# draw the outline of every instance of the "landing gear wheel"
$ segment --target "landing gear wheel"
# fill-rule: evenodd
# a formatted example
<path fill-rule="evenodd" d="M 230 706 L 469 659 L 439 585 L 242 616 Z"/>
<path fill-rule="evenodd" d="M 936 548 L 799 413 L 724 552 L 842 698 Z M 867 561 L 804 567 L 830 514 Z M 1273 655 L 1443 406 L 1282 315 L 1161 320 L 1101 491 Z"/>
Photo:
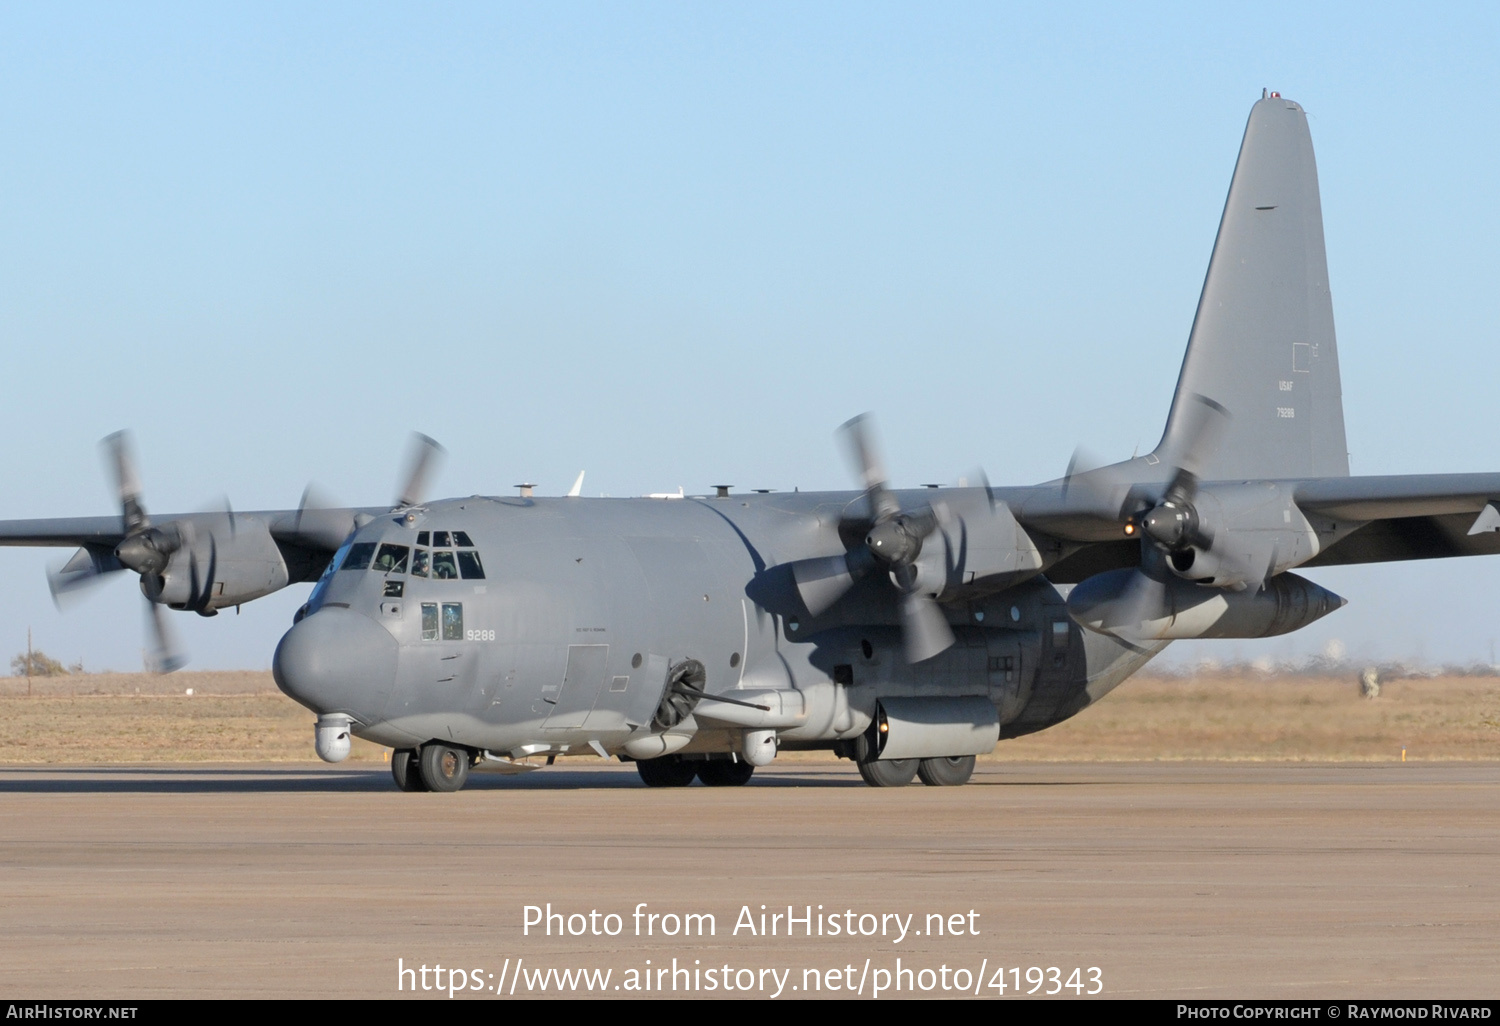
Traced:
<path fill-rule="evenodd" d="M 906 759 L 902 760 L 874 760 L 857 763 L 861 777 L 868 785 L 874 787 L 898 787 L 908 785 L 917 773 L 919 759 Z"/>
<path fill-rule="evenodd" d="M 755 767 L 747 761 L 711 760 L 700 763 L 697 768 L 697 777 L 706 786 L 714 787 L 741 786 L 747 783 L 752 777 Z"/>
<path fill-rule="evenodd" d="M 391 772 L 397 786 L 402 792 L 419 792 L 428 790 L 421 777 L 416 749 L 396 749 L 391 756 Z"/>
<path fill-rule="evenodd" d="M 435 743 L 423 746 L 418 757 L 418 763 L 420 778 L 426 789 L 435 792 L 456 792 L 465 785 L 469 773 L 471 758 L 466 750 Z"/>
<path fill-rule="evenodd" d="M 669 755 L 651 759 L 638 760 L 636 764 L 638 772 L 643 782 L 649 787 L 685 787 L 691 784 L 698 772 L 697 764 L 686 761 L 675 755 Z"/>
<path fill-rule="evenodd" d="M 971 755 L 959 757 L 927 758 L 921 760 L 917 772 L 922 782 L 930 786 L 956 786 L 964 784 L 970 779 L 975 768 L 976 758 Z"/>

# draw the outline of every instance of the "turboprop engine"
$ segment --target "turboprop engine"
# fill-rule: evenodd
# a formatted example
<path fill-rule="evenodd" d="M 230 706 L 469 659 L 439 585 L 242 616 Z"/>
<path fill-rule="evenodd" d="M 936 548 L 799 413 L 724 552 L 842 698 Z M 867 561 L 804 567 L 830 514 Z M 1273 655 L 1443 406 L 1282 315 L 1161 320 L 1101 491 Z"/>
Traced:
<path fill-rule="evenodd" d="M 1068 614 L 1084 628 L 1133 640 L 1158 640 L 1204 638 L 1261 638 L 1293 632 L 1344 606 L 1347 600 L 1292 572 L 1270 577 L 1258 587 L 1238 591 L 1204 586 L 1170 575 L 1152 576 L 1139 569 L 1120 569 L 1095 575 L 1078 584 L 1067 597 Z"/>
<path fill-rule="evenodd" d="M 289 581 L 285 561 L 265 522 L 256 517 L 226 513 L 192 515 L 127 536 L 114 553 L 121 564 L 140 573 L 142 593 L 150 600 L 177 609 L 194 611 L 205 615 L 258 598 L 284 587 Z"/>
<path fill-rule="evenodd" d="M 857 416 L 840 427 L 864 484 L 869 516 L 848 516 L 839 527 L 846 551 L 794 561 L 791 567 L 800 597 L 811 615 L 818 616 L 838 602 L 861 577 L 883 571 L 897 590 L 906 659 L 914 664 L 932 658 L 954 644 L 955 637 L 937 600 L 946 591 L 982 578 L 995 591 L 1035 573 L 1041 566 L 1041 555 L 1004 503 L 997 503 L 986 481 L 982 500 L 976 495 L 946 503 L 904 507 L 890 488 L 866 415 Z"/>

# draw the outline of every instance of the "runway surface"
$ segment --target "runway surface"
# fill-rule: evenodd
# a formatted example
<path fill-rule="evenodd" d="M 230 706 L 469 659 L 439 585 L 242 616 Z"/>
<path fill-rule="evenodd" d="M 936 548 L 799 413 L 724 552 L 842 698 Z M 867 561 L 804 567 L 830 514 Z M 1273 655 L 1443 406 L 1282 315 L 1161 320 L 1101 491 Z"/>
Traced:
<path fill-rule="evenodd" d="M 298 766 L 0 768 L 0 989 L 14 998 L 242 996 L 383 997 L 443 998 L 458 979 L 496 1001 L 562 985 L 529 974 L 551 968 L 610 970 L 603 994 L 623 998 L 648 981 L 680 996 L 771 996 L 841 996 L 905 982 L 932 996 L 975 991 L 1011 999 L 1031 966 L 1067 1000 L 1098 985 L 1110 997 L 1493 997 L 1500 988 L 1500 764 L 989 764 L 964 788 L 866 789 L 848 764 L 788 764 L 761 771 L 745 789 L 645 789 L 626 766 L 555 767 L 523 777 L 481 777 L 459 795 L 398 794 L 383 768 Z M 525 906 L 550 904 L 584 935 L 523 934 Z M 760 936 L 761 906 L 820 926 Z M 713 936 L 661 936 L 689 912 L 714 916 Z M 653 936 L 635 935 L 638 904 L 649 921 Z"/>

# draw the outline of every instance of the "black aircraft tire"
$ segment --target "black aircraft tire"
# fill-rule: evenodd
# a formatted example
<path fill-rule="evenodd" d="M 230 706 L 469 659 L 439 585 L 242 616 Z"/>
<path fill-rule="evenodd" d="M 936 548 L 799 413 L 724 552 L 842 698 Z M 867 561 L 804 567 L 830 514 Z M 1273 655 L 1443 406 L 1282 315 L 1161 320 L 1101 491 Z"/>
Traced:
<path fill-rule="evenodd" d="M 716 787 L 741 786 L 749 782 L 753 774 L 755 767 L 747 761 L 711 760 L 697 764 L 697 777 L 705 786 Z"/>
<path fill-rule="evenodd" d="M 669 755 L 651 759 L 638 760 L 636 764 L 638 772 L 643 782 L 649 787 L 685 787 L 690 785 L 698 773 L 697 765 L 674 755 Z"/>
<path fill-rule="evenodd" d="M 972 775 L 976 764 L 975 756 L 931 758 L 921 760 L 917 772 L 923 784 L 930 786 L 958 786 L 966 783 Z"/>
<path fill-rule="evenodd" d="M 396 749 L 391 756 L 391 769 L 393 778 L 398 788 L 404 792 L 419 792 L 427 790 L 420 773 L 416 751 L 412 749 Z"/>
<path fill-rule="evenodd" d="M 905 759 L 903 760 L 874 760 L 857 763 L 862 779 L 871 787 L 896 787 L 905 786 L 911 782 L 917 773 L 919 759 Z"/>
<path fill-rule="evenodd" d="M 455 792 L 463 788 L 469 775 L 470 757 L 466 750 L 435 743 L 424 745 L 418 758 L 420 778 L 426 789 L 435 792 Z"/>

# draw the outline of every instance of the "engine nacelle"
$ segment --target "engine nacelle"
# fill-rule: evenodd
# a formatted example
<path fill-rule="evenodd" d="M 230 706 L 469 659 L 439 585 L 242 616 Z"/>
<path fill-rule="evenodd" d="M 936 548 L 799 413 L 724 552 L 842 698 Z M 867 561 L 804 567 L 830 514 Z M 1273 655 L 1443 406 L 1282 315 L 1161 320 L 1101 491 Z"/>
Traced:
<path fill-rule="evenodd" d="M 1162 555 L 1168 569 L 1183 580 L 1215 587 L 1245 588 L 1309 560 L 1321 550 L 1317 534 L 1292 499 L 1291 491 L 1275 483 L 1261 483 L 1205 485 L 1197 495 L 1196 506 L 1188 511 L 1195 520 L 1194 529 L 1212 540 L 1206 545 L 1184 545 Z"/>
<path fill-rule="evenodd" d="M 927 538 L 916 561 L 916 590 L 937 596 L 983 580 L 984 591 L 997 591 L 1036 574 L 1042 566 L 1042 557 L 1035 544 L 1004 502 L 990 503 L 984 493 L 976 490 L 973 494 L 961 493 L 934 507 L 939 528 Z"/>
<path fill-rule="evenodd" d="M 141 589 L 148 599 L 176 609 L 188 609 L 209 615 L 221 608 L 238 605 L 274 592 L 287 585 L 289 578 L 286 563 L 264 520 L 245 515 L 208 514 L 180 519 L 170 525 L 181 540 L 161 574 L 142 574 Z"/>
<path fill-rule="evenodd" d="M 1235 591 L 1196 584 L 1170 576 L 1161 582 L 1148 577 L 1137 569 L 1122 569 L 1091 576 L 1072 589 L 1067 600 L 1070 616 L 1085 628 L 1134 640 L 1158 640 L 1204 638 L 1258 638 L 1290 633 L 1344 606 L 1347 600 L 1296 574 L 1283 573 L 1266 580 L 1260 588 Z"/>

